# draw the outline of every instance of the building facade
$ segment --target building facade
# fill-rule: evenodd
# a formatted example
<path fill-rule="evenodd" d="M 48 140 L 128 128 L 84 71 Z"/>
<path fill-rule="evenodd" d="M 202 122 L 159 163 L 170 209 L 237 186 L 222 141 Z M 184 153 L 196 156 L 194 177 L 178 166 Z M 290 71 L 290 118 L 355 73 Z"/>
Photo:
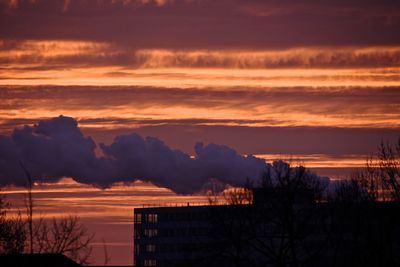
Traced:
<path fill-rule="evenodd" d="M 253 205 L 198 206 L 145 208 L 134 209 L 134 261 L 136 266 L 205 266 L 209 267 L 240 266 L 309 266 L 313 267 L 360 266 L 399 266 L 400 256 L 400 203 L 367 202 L 341 203 L 316 203 L 307 192 L 293 196 L 282 191 L 264 192 L 255 193 Z"/>
<path fill-rule="evenodd" d="M 209 218 L 211 210 L 216 210 L 223 209 L 227 206 L 189 206 L 185 207 L 169 207 L 147 208 L 134 209 L 134 261 L 136 266 L 202 266 L 203 260 L 208 258 L 210 246 L 213 240 L 210 236 Z"/>

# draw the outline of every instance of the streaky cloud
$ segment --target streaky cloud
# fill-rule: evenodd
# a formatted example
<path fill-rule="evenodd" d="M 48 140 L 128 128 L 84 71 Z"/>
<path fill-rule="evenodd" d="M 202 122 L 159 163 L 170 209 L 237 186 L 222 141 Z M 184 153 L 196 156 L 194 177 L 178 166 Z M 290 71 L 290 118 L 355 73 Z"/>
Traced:
<path fill-rule="evenodd" d="M 108 42 L 88 41 L 44 40 L 21 40 L 5 39 L 0 42 L 0 59 L 5 64 L 11 64 L 15 67 L 29 70 L 47 67 L 47 69 L 71 67 L 77 67 L 87 64 L 94 66 L 124 66 L 132 68 L 228 68 L 249 69 L 284 68 L 317 68 L 326 67 L 335 68 L 339 67 L 356 68 L 396 67 L 400 66 L 400 47 L 395 45 L 389 46 L 344 46 L 322 47 L 297 47 L 277 49 L 166 49 L 161 47 L 149 49 L 138 49 L 134 47 Z"/>

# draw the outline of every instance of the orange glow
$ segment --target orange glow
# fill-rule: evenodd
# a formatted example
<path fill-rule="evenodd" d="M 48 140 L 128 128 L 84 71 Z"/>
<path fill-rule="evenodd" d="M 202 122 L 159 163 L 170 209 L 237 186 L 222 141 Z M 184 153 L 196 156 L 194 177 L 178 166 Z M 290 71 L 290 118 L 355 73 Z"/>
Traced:
<path fill-rule="evenodd" d="M 133 221 L 133 209 L 145 205 L 177 205 L 181 206 L 185 205 L 189 202 L 193 204 L 207 203 L 207 198 L 204 196 L 179 196 L 167 189 L 156 187 L 148 183 L 138 182 L 127 184 L 117 184 L 108 189 L 98 189 L 91 186 L 78 183 L 69 178 L 65 178 L 57 183 L 45 183 L 34 185 L 33 195 L 35 203 L 34 218 L 35 220 L 41 217 L 47 219 L 71 215 L 79 216 L 81 222 L 88 228 L 90 232 L 95 234 L 93 258 L 91 260 L 92 264 L 101 264 L 104 246 L 104 239 L 110 251 L 110 255 L 117 255 L 122 250 L 128 255 L 132 251 Z M 1 189 L 0 194 L 6 194 L 6 200 L 12 205 L 8 215 L 13 217 L 19 210 L 24 217 L 25 211 L 24 197 L 27 191 L 22 188 L 8 187 Z M 115 257 L 112 259 L 115 263 L 121 261 L 125 263 L 130 261 L 131 257 L 127 257 L 120 259 Z"/>
<path fill-rule="evenodd" d="M 374 104 L 374 95 L 378 95 L 381 89 L 358 89 L 364 90 L 366 95 L 374 93 L 369 99 L 367 103 L 360 102 L 354 103 L 354 96 L 346 100 L 346 94 L 354 94 L 351 88 L 321 88 L 297 89 L 291 92 L 296 96 L 283 98 L 278 95 L 286 89 L 260 88 L 246 88 L 238 97 L 230 96 L 237 89 L 226 89 L 226 94 L 212 96 L 213 89 L 196 97 L 196 91 L 201 92 L 202 88 L 188 91 L 191 97 L 186 97 L 184 93 L 186 89 L 171 92 L 164 88 L 156 94 L 147 92 L 147 88 L 135 89 L 132 96 L 130 88 L 119 89 L 118 94 L 113 93 L 114 88 L 89 88 L 80 90 L 79 93 L 92 96 L 89 102 L 86 96 L 77 96 L 73 89 L 61 89 L 69 93 L 62 97 L 55 97 L 58 93 L 50 89 L 34 88 L 40 95 L 40 99 L 29 97 L 23 88 L 12 88 L 8 90 L 10 98 L 3 99 L 3 105 L 7 105 L 7 109 L 0 109 L 0 123 L 5 124 L 10 120 L 17 118 L 36 120 L 43 118 L 54 117 L 62 114 L 74 117 L 80 120 L 80 127 L 87 128 L 100 128 L 104 129 L 129 127 L 134 128 L 152 124 L 151 120 L 161 120 L 153 124 L 162 124 L 162 120 L 197 119 L 207 120 L 199 123 L 203 125 L 250 126 L 254 127 L 271 126 L 303 126 L 368 127 L 400 127 L 400 118 L 397 104 L 380 103 Z M 310 101 L 307 96 L 330 91 L 340 96 L 330 99 L 319 98 Z M 106 118 L 109 122 L 96 121 L 96 118 Z M 203 96 L 210 95 L 209 100 L 205 102 Z M 69 94 L 74 94 L 74 98 L 69 100 Z M 137 101 L 136 96 L 142 97 Z M 91 119 L 95 121 L 84 121 Z M 228 120 L 222 122 L 217 120 Z M 298 97 L 302 94 L 303 98 Z"/>
<path fill-rule="evenodd" d="M 149 49 L 135 50 L 108 43 L 80 41 L 68 41 L 54 40 L 40 41 L 26 40 L 9 47 L 7 39 L 0 42 L 0 59 L 2 67 L 0 74 L 0 85 L 34 85 L 43 84 L 66 85 L 128 85 L 174 87 L 184 88 L 193 87 L 266 87 L 277 86 L 282 87 L 305 86 L 315 87 L 350 86 L 400 86 L 400 64 L 398 60 L 400 53 L 400 47 L 332 47 L 322 48 L 318 47 L 255 51 L 237 50 L 179 50 Z M 119 61 L 119 57 L 124 57 L 127 61 Z"/>
<path fill-rule="evenodd" d="M 333 155 L 317 154 L 292 155 L 286 154 L 258 154 L 254 156 L 256 156 L 264 159 L 268 162 L 281 159 L 289 162 L 294 165 L 302 165 L 309 168 L 355 168 L 364 167 L 367 159 L 368 155 L 363 156 L 357 155 L 342 155 L 339 157 Z"/>
<path fill-rule="evenodd" d="M 235 119 L 222 124 L 231 126 L 237 125 L 257 127 L 268 126 L 308 126 L 363 127 L 400 127 L 400 120 L 397 104 L 374 104 L 355 101 L 343 102 L 343 98 L 356 87 L 359 92 L 372 93 L 388 87 L 394 88 L 400 86 L 400 62 L 395 61 L 400 51 L 400 47 L 389 47 L 295 48 L 283 50 L 252 51 L 184 50 L 179 51 L 156 49 L 130 50 L 105 43 L 78 41 L 30 41 L 19 42 L 9 49 L 5 40 L 0 42 L 0 59 L 2 63 L 0 74 L 0 85 L 6 86 L 13 85 L 31 86 L 36 85 L 56 85 L 125 86 L 128 93 L 131 86 L 143 87 L 143 94 L 146 94 L 147 87 L 158 88 L 165 91 L 164 97 L 154 99 L 151 95 L 139 102 L 134 102 L 134 98 L 127 96 L 122 103 L 115 103 L 116 95 L 110 93 L 102 98 L 103 102 L 93 106 L 89 103 L 73 104 L 76 99 L 68 101 L 51 98 L 31 99 L 22 97 L 1 99 L 8 108 L 0 109 L 0 122 L 4 123 L 15 118 L 36 119 L 56 116 L 63 114 L 83 120 L 100 118 L 127 120 L 110 124 L 104 123 L 81 122 L 81 127 L 104 128 L 142 127 L 140 123 L 127 121 L 136 120 L 206 119 L 203 125 L 214 125 L 222 123 L 211 121 Z M 184 101 L 188 97 L 176 99 L 174 103 L 169 101 L 171 88 L 180 88 L 184 94 L 188 90 L 205 90 L 230 94 L 240 91 L 246 93 L 246 98 L 210 97 L 208 103 Z M 311 103 L 301 103 L 307 98 L 296 101 L 296 96 L 303 92 L 312 95 L 329 92 L 337 92 L 338 97 L 322 101 L 318 100 Z M 351 67 L 341 66 L 336 61 L 356 65 L 362 60 L 387 60 L 378 67 Z M 130 63 L 120 65 L 116 62 L 111 63 L 106 60 L 120 54 L 125 55 Z M 297 89 L 292 99 L 273 98 L 275 94 Z M 247 96 L 259 92 L 271 92 L 261 103 L 262 98 Z M 321 67 L 313 66 L 316 61 Z M 210 105 L 214 109 L 210 113 Z"/>
<path fill-rule="evenodd" d="M 190 88 L 194 87 L 203 88 L 209 87 L 219 89 L 241 87 L 252 87 L 256 88 L 271 87 L 323 87 L 352 86 L 369 87 L 400 86 L 400 68 L 356 69 L 218 69 L 190 68 L 184 69 L 180 68 L 158 69 L 127 69 L 123 67 L 104 67 L 70 68 L 58 70 L 42 70 L 20 71 L 15 66 L 11 66 L 1 72 L 0 77 L 0 85 L 40 85 L 44 84 L 59 85 L 97 85 L 101 86 L 114 85 L 148 86 Z"/>
<path fill-rule="evenodd" d="M 87 185 L 78 183 L 69 178 L 65 178 L 57 183 L 43 183 L 35 185 L 33 191 L 37 215 L 41 214 L 44 218 L 48 218 L 64 216 L 68 214 L 74 214 L 82 218 L 90 218 L 95 219 L 123 221 L 127 224 L 131 223 L 130 219 L 132 215 L 133 208 L 148 205 L 160 205 L 164 206 L 187 205 L 187 201 L 193 204 L 207 204 L 207 197 L 202 195 L 180 196 L 167 189 L 158 187 L 151 184 L 138 181 L 133 183 L 123 184 L 116 184 L 112 187 L 107 189 L 100 189 Z M 27 193 L 25 188 L 7 187 L 2 189 L 1 194 L 7 195 L 7 201 L 11 202 L 14 212 L 24 209 L 24 195 Z"/>

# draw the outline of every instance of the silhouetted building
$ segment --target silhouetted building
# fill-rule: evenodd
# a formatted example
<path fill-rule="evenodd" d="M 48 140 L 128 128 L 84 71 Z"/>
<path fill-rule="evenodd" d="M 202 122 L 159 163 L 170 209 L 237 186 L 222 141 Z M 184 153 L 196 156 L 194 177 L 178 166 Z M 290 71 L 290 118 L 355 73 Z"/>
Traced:
<path fill-rule="evenodd" d="M 134 214 L 134 261 L 136 266 L 192 266 L 199 265 L 202 259 L 206 258 L 208 245 L 213 241 L 210 237 L 209 232 L 210 228 L 209 223 L 210 210 L 224 209 L 227 206 L 188 206 L 184 207 L 169 207 L 145 208 L 135 209 Z"/>
<path fill-rule="evenodd" d="M 316 203 L 308 190 L 294 194 L 277 190 L 255 190 L 253 205 L 196 206 L 144 208 L 134 209 L 134 261 L 137 266 L 211 266 L 310 266 L 314 267 L 327 266 L 399 266 L 400 260 L 400 203 L 365 202 L 359 203 Z"/>

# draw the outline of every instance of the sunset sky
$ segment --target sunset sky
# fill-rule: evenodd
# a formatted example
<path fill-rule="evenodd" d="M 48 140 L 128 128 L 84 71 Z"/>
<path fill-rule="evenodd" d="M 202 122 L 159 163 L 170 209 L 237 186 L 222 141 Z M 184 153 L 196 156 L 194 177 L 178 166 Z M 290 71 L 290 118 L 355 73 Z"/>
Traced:
<path fill-rule="evenodd" d="M 0 168 L 0 186 L 8 186 L 10 199 L 17 200 L 20 193 L 12 184 L 21 185 L 22 181 L 10 162 L 23 159 L 44 182 L 55 182 L 66 176 L 60 183 L 42 185 L 50 190 L 60 189 L 56 196 L 45 190 L 40 193 L 40 203 L 57 215 L 53 197 L 72 201 L 63 188 L 72 186 L 79 188 L 79 194 L 73 196 L 73 203 L 80 202 L 90 207 L 88 200 L 110 202 L 122 194 L 132 207 L 141 203 L 158 202 L 167 195 L 172 201 L 200 200 L 194 196 L 209 178 L 221 178 L 222 182 L 239 184 L 243 176 L 251 174 L 263 166 L 263 160 L 285 159 L 308 166 L 319 175 L 336 179 L 348 177 L 353 169 L 362 166 L 381 141 L 394 142 L 400 135 L 400 3 L 395 0 L 275 0 L 0 0 Z M 124 160 L 137 145 L 156 150 L 141 157 L 150 157 L 158 169 L 151 173 L 147 168 L 130 170 Z M 76 156 L 82 165 L 53 164 L 49 170 L 44 162 L 36 163 L 31 158 L 52 159 L 55 153 L 46 151 L 37 152 L 38 148 L 47 149 L 66 152 L 65 160 L 69 163 L 68 155 Z M 125 254 L 114 257 L 111 263 L 132 264 L 131 243 L 124 238 Z M 131 235 L 131 208 L 118 213 L 125 219 L 125 230 L 119 236 Z M 162 187 L 157 188 L 149 184 L 128 185 L 121 183 L 141 179 Z M 94 212 L 84 218 L 88 224 L 102 215 Z M 204 172 L 214 160 L 219 164 L 217 171 Z M 180 167 L 176 170 L 168 165 L 171 158 L 176 159 Z M 112 237 L 111 250 L 118 251 L 119 241 Z M 111 218 L 109 207 L 104 206 L 104 214 Z M 108 191 L 92 187 L 87 184 L 106 187 Z M 66 166 L 74 166 L 75 170 L 65 170 Z M 235 170 L 224 172 L 230 165 Z M 86 211 L 77 209 L 79 216 Z M 191 196 L 178 196 L 183 192 Z M 146 139 L 147 135 L 157 139 Z"/>

